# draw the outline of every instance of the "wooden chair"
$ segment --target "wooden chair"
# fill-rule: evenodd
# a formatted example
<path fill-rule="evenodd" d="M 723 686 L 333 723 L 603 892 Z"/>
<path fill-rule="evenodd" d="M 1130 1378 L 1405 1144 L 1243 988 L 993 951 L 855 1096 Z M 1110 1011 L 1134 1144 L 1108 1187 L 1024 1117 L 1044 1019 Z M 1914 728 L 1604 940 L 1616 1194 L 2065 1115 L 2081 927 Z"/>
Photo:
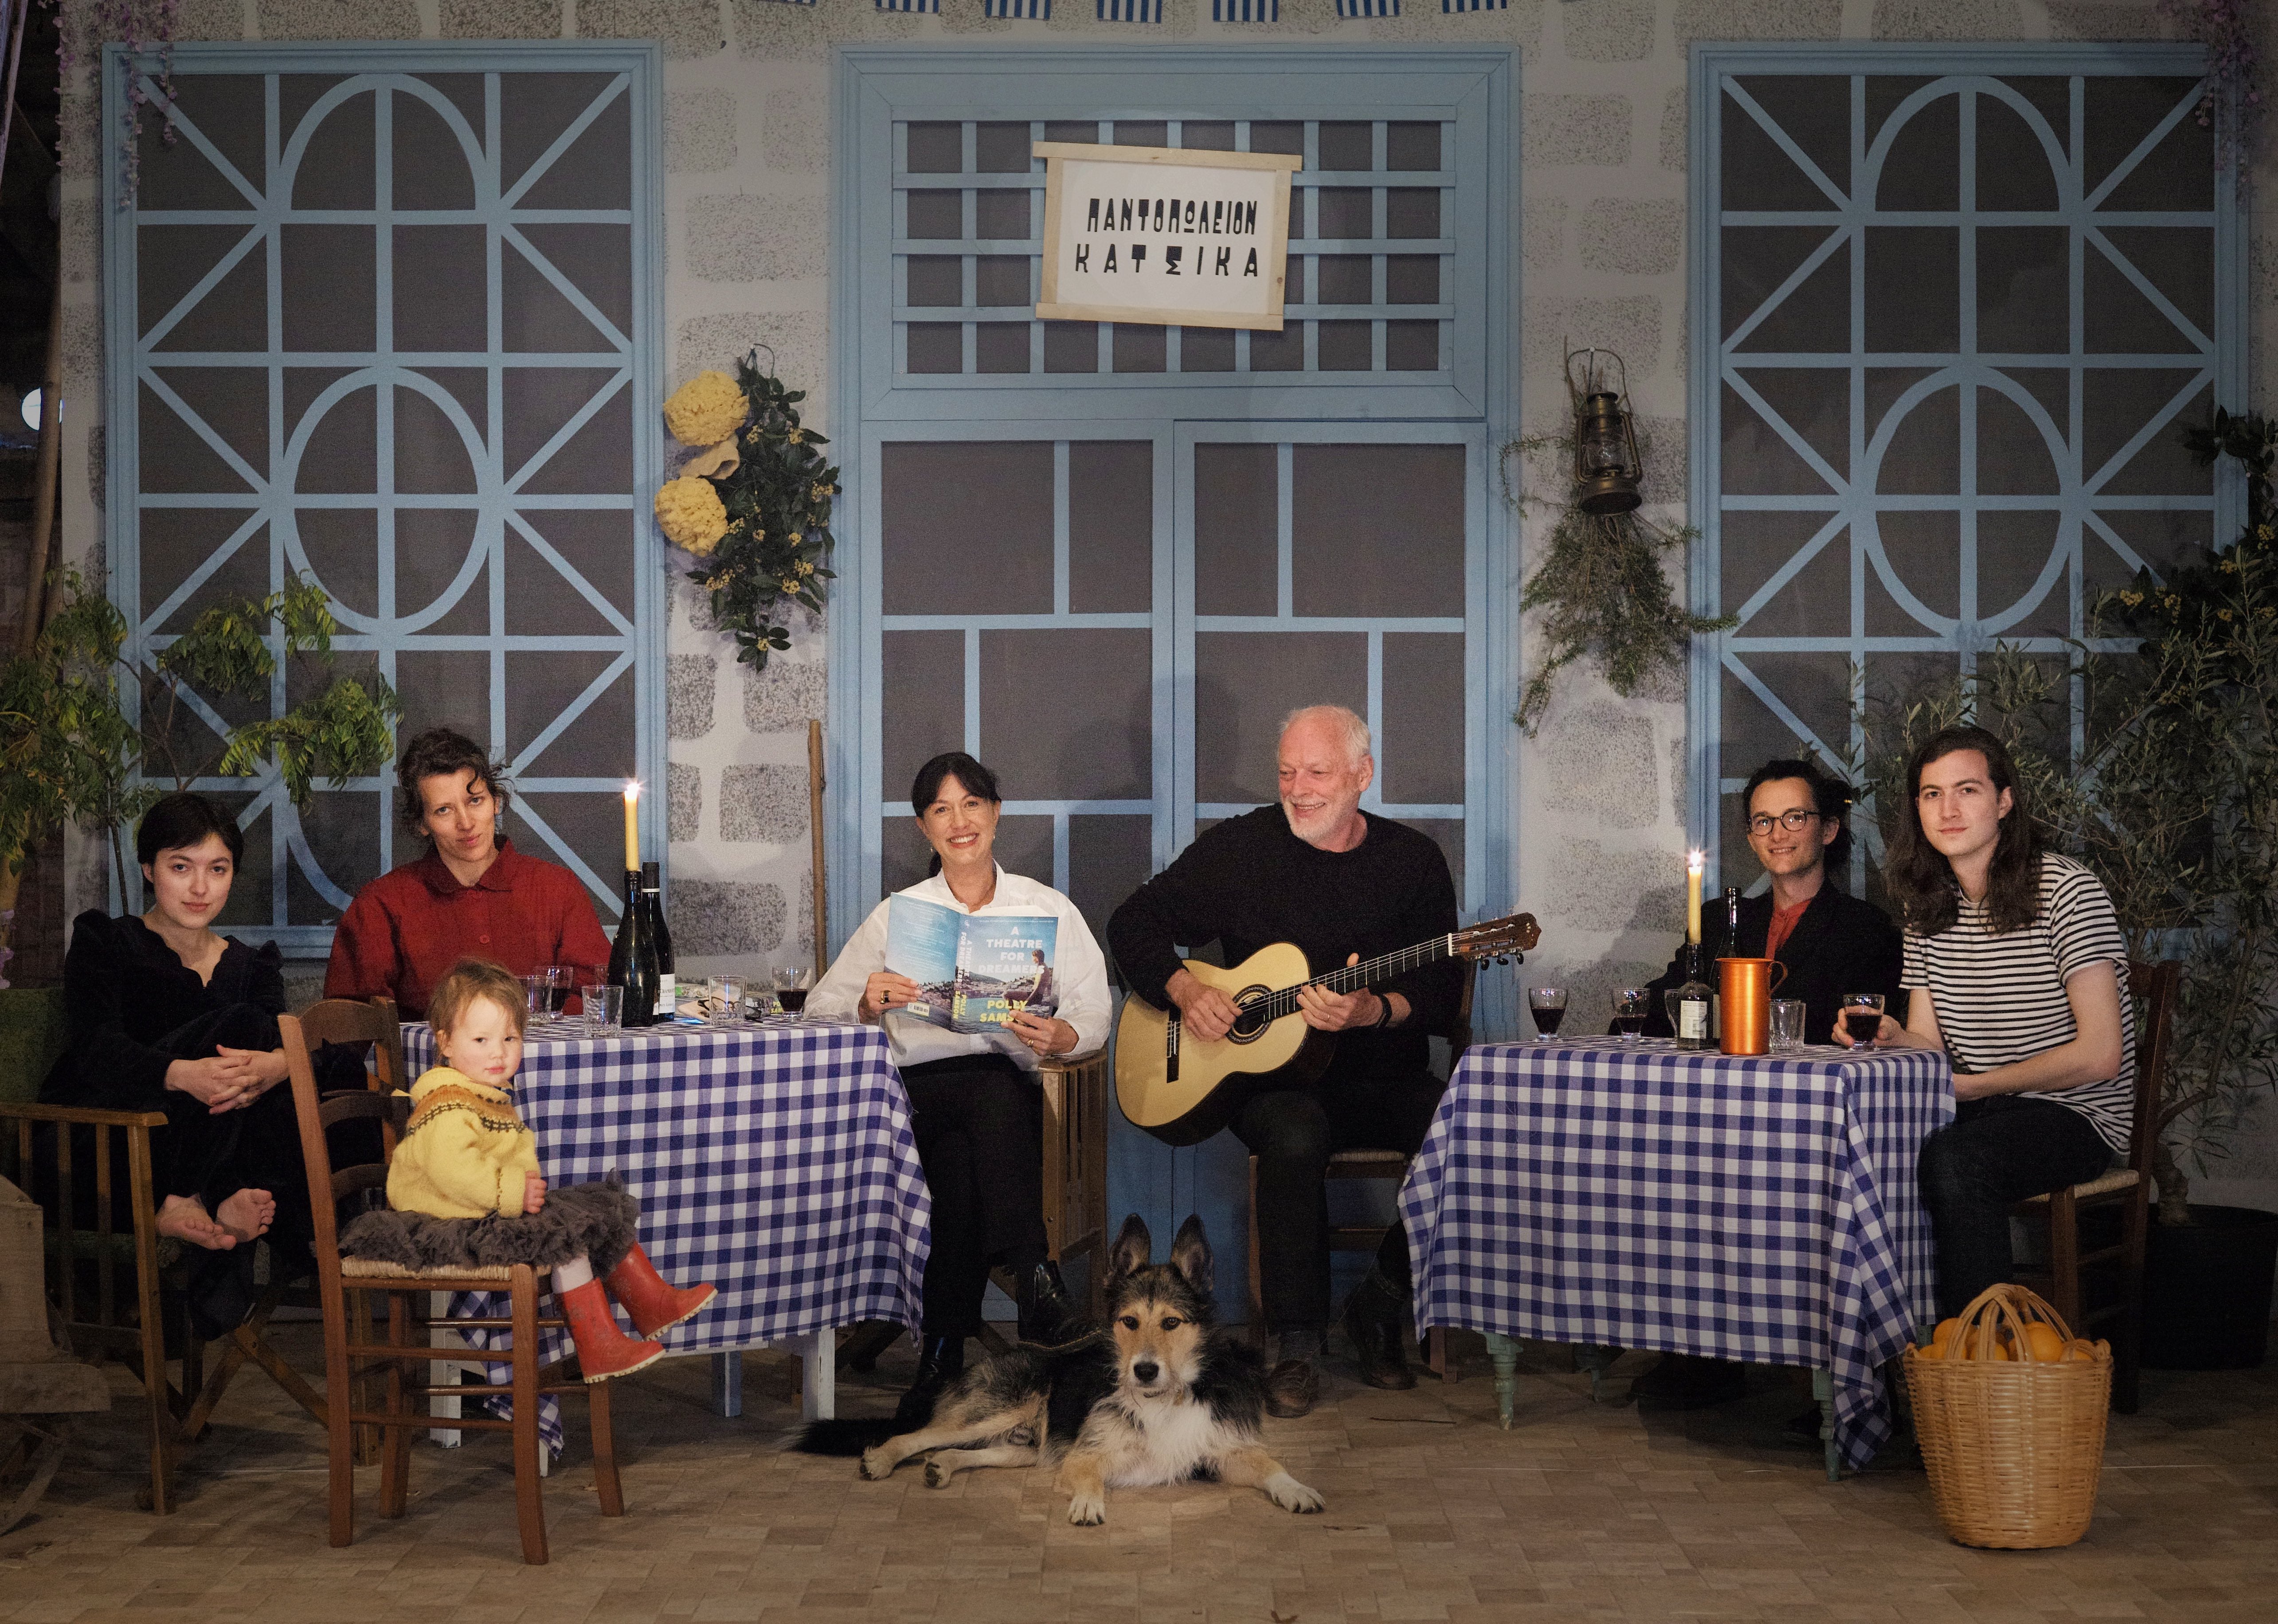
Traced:
<path fill-rule="evenodd" d="M 457 1430 L 511 1431 L 519 1535 L 525 1562 L 539 1566 L 548 1561 L 539 1461 L 539 1399 L 547 1393 L 584 1393 L 588 1399 L 600 1510 L 608 1517 L 623 1513 L 606 1384 L 586 1385 L 568 1360 L 543 1369 L 538 1364 L 540 1330 L 565 1327 L 562 1319 L 538 1313 L 538 1293 L 550 1269 L 524 1264 L 492 1269 L 410 1270 L 340 1254 L 337 1204 L 386 1189 L 387 1161 L 335 1169 L 326 1132 L 343 1123 L 371 1120 L 380 1125 L 384 1158 L 391 1158 L 409 1111 L 407 1100 L 378 1088 L 318 1096 L 303 1019 L 280 1018 L 308 1170 L 325 1335 L 328 1404 L 331 1544 L 353 1543 L 353 1428 L 369 1424 L 380 1429 L 381 1515 L 400 1517 L 406 1508 L 410 1438 L 433 1424 L 424 1406 L 433 1396 L 496 1397 L 501 1390 L 491 1384 L 436 1384 L 408 1381 L 405 1367 L 417 1363 L 505 1364 L 511 1368 L 512 1418 L 464 1415 L 451 1423 Z M 510 1300 L 508 1317 L 432 1317 L 426 1305 L 436 1292 L 504 1292 Z M 434 1324 L 453 1330 L 509 1330 L 514 1346 L 505 1353 L 429 1345 L 426 1334 Z M 373 1018 L 370 1006 L 327 1000 L 307 1011 L 310 1026 L 333 1033 Z M 387 1308 L 387 1341 L 370 1344 L 370 1315 L 349 1315 L 349 1290 L 385 1293 Z M 348 1396 L 358 1368 L 377 1363 L 384 1369 L 382 1408 L 360 1409 Z"/>
<path fill-rule="evenodd" d="M 2127 995 L 2143 1003 L 2137 1030 L 2136 1084 L 2128 1164 L 2068 1188 L 2030 1199 L 2013 1209 L 2015 1215 L 2045 1227 L 2047 1265 L 2018 1269 L 2017 1279 L 2043 1292 L 2076 1335 L 2092 1336 L 2095 1325 L 2117 1321 L 2112 1335 L 2114 1358 L 2112 1407 L 2124 1414 L 2137 1411 L 2144 1272 L 2158 1110 L 2169 1056 L 2173 1012 L 2179 994 L 2182 965 L 2173 961 L 2129 964 Z M 2082 1251 L 2082 1216 L 2106 1208 L 2118 1208 L 2118 1238 L 2113 1244 Z M 2115 1287 L 2108 1300 L 2092 1309 L 2085 1305 L 2081 1277 L 2090 1269 L 2110 1269 Z"/>
<path fill-rule="evenodd" d="M 1106 1141 L 1111 1073 L 1106 1048 L 1088 1054 L 1045 1060 L 1037 1070 L 1043 1106 L 1042 1184 L 1048 1257 L 1057 1264 L 1080 1255 L 1087 1261 L 1087 1312 L 1096 1319 L 1104 1310 L 1104 1282 L 1107 1242 Z M 900 1326 L 887 1326 L 882 1337 L 860 1337 L 849 1363 L 866 1370 L 900 1332 Z M 990 1352 L 1004 1352 L 1009 1346 L 999 1332 L 985 1325 L 981 1340 Z M 1007 1296 L 1016 1296 L 1017 1283 L 1005 1269 L 994 1269 L 990 1277 Z"/>
<path fill-rule="evenodd" d="M 294 1280 L 272 1279 L 246 1321 L 224 1338 L 219 1361 L 201 1385 L 182 1422 L 183 1441 L 193 1442 L 201 1434 L 236 1373 L 249 1361 L 260 1367 L 322 1427 L 330 1425 L 325 1399 L 275 1350 L 265 1337 L 270 1321 L 290 1291 L 316 1284 L 312 1276 Z M 384 1094 L 407 1087 L 397 1007 L 392 999 L 375 998 L 367 1003 L 333 999 L 313 1004 L 301 1013 L 302 1034 L 311 1053 L 327 1044 L 370 1045 L 367 1086 Z M 369 1436 L 359 1441 L 358 1464 L 371 1464 L 377 1456 Z M 363 1294 L 358 1292 L 351 1306 L 363 1307 Z"/>

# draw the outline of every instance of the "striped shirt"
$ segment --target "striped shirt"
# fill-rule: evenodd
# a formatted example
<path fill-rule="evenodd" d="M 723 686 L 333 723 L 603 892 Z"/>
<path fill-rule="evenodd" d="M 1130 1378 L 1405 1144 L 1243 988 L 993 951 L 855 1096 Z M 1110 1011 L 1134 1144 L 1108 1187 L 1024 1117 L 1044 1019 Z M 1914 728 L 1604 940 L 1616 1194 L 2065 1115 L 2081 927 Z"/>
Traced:
<path fill-rule="evenodd" d="M 1932 937 L 1905 931 L 1902 987 L 1929 988 L 1939 1029 L 1957 1071 L 1975 1074 L 2028 1059 L 2072 1041 L 2078 1033 L 2065 986 L 2071 974 L 2096 962 L 2111 962 L 2121 989 L 2122 1064 L 2116 1076 L 2059 1091 L 2025 1094 L 2020 1097 L 2048 1099 L 2081 1113 L 2115 1152 L 2126 1155 L 2132 1125 L 2135 1072 L 2135 1014 L 2125 989 L 2127 950 L 2108 893 L 2091 871 L 2069 858 L 2046 852 L 2041 858 L 2038 913 L 2030 926 L 1999 936 L 1990 932 L 1985 904 L 1961 899 L 1955 925 Z"/>

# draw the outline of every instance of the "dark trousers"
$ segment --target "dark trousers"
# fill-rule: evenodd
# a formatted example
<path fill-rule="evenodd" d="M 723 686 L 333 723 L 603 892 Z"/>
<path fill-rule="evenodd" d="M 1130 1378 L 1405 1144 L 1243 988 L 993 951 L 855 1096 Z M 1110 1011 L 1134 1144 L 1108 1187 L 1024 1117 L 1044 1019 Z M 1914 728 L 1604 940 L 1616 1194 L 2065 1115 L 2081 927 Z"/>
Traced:
<path fill-rule="evenodd" d="M 2114 1154 L 2083 1115 L 2052 1101 L 2002 1095 L 1961 1102 L 1953 1123 L 1935 1132 L 1923 1144 L 1918 1163 L 1918 1185 L 1932 1228 L 1937 1254 L 1938 1312 L 1942 1318 L 1954 1316 L 1984 1290 L 2012 1277 L 2009 1209 L 2018 1201 L 2097 1177 L 2110 1167 Z"/>
<path fill-rule="evenodd" d="M 1419 1148 L 1446 1084 L 1426 1071 L 1381 1075 L 1341 1075 L 1334 1070 L 1311 1087 L 1254 1094 L 1235 1117 L 1232 1130 L 1257 1158 L 1256 1207 L 1261 1279 L 1256 1285 L 1270 1330 L 1324 1329 L 1331 1315 L 1326 1170 L 1332 1152 L 1363 1148 L 1395 1150 L 1411 1155 Z M 1380 1249 L 1376 1264 L 1405 1300 L 1411 1276 L 1404 1226 L 1395 1220 Z"/>
<path fill-rule="evenodd" d="M 929 1062 L 901 1069 L 919 1158 L 932 1197 L 931 1249 L 923 1277 L 923 1334 L 954 1338 L 978 1335 L 990 1267 L 999 1264 L 1023 1272 L 1047 1256 L 1042 1189 L 1042 1094 L 1037 1083 L 1006 1057 L 990 1055 Z"/>

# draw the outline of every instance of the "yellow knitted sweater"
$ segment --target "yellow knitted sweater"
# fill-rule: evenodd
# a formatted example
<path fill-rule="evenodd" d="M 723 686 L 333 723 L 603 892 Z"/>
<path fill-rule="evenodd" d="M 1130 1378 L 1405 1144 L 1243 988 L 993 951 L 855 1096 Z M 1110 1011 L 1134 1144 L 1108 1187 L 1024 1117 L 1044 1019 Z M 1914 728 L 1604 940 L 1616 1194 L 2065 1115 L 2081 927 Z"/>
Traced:
<path fill-rule="evenodd" d="M 390 1165 L 386 1195 L 391 1208 L 445 1217 L 468 1218 L 520 1214 L 525 1175 L 539 1171 L 533 1132 L 521 1122 L 506 1091 L 482 1084 L 451 1067 L 434 1067 L 422 1075 L 409 1090 L 414 1110 Z"/>

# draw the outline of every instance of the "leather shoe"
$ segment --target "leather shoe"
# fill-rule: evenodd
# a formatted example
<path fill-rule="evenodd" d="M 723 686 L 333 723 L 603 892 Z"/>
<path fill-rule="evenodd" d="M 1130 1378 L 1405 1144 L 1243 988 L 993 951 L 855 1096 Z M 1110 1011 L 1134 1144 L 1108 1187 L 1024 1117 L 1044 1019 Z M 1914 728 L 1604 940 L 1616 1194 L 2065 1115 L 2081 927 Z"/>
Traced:
<path fill-rule="evenodd" d="M 1632 1391 L 1642 1405 L 1659 1409 L 1690 1410 L 1711 1407 L 1742 1396 L 1746 1389 L 1745 1370 L 1739 1363 L 1677 1353 L 1664 1353 L 1652 1369 L 1641 1374 L 1632 1384 Z"/>
<path fill-rule="evenodd" d="M 964 1372 L 964 1337 L 926 1336 L 921 1339 L 919 1366 L 911 1387 L 899 1398 L 895 1415 L 895 1425 L 902 1431 L 914 1430 L 929 1423 L 943 1389 Z"/>
<path fill-rule="evenodd" d="M 1268 1414 L 1277 1418 L 1292 1419 L 1307 1415 L 1318 1403 L 1319 1389 L 1319 1376 L 1314 1363 L 1309 1360 L 1289 1359 L 1278 1362 L 1267 1376 L 1265 1406 Z"/>
<path fill-rule="evenodd" d="M 1367 1386 L 1400 1391 L 1416 1387 L 1416 1378 L 1407 1361 L 1405 1341 L 1398 1311 L 1383 1312 L 1381 1305 L 1364 1300 L 1372 1295 L 1365 1283 L 1349 1297 L 1343 1314 L 1343 1328 L 1355 1346 L 1360 1378 Z"/>
<path fill-rule="evenodd" d="M 1048 1260 L 1037 1263 L 1019 1279 L 1017 1300 L 1017 1337 L 1021 1343 L 1048 1346 L 1061 1340 L 1074 1309 L 1056 1263 Z"/>

